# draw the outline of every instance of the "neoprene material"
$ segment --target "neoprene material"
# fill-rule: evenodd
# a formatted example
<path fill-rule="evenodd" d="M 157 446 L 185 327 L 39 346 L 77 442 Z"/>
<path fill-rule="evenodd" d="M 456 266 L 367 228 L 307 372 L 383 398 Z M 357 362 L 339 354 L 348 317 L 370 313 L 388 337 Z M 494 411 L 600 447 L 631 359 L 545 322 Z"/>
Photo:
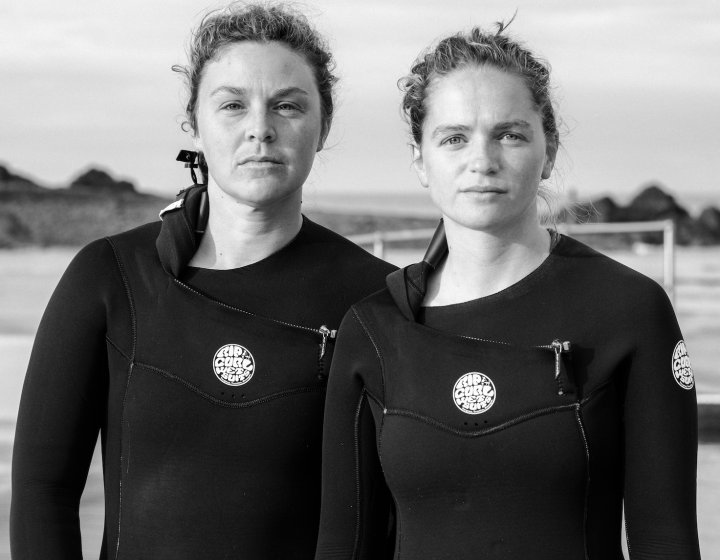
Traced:
<path fill-rule="evenodd" d="M 237 270 L 215 271 L 186 267 L 200 240 L 194 232 L 200 189 L 185 192 L 180 205 L 164 214 L 163 221 L 91 243 L 75 257 L 53 294 L 39 328 L 23 390 L 14 447 L 11 540 L 13 559 L 82 558 L 77 508 L 99 431 L 102 439 L 106 515 L 105 536 L 100 558 L 136 559 L 312 559 L 318 526 L 322 416 L 327 372 L 333 352 L 333 333 L 350 304 L 381 288 L 385 277 L 393 268 L 338 235 L 306 219 L 292 243 L 262 261 Z"/>
<path fill-rule="evenodd" d="M 458 305 L 424 308 L 421 304 L 431 266 L 424 262 L 390 274 L 387 289 L 353 306 L 342 322 L 329 382 L 325 416 L 322 515 L 316 559 L 477 560 L 491 559 L 576 560 L 620 560 L 623 499 L 632 559 L 698 559 L 699 555 L 696 516 L 697 407 L 692 370 L 673 309 L 663 289 L 653 281 L 570 238 L 561 236 L 546 261 L 523 280 L 494 295 Z M 384 528 L 394 514 L 396 520 L 395 554 L 382 556 Z"/>

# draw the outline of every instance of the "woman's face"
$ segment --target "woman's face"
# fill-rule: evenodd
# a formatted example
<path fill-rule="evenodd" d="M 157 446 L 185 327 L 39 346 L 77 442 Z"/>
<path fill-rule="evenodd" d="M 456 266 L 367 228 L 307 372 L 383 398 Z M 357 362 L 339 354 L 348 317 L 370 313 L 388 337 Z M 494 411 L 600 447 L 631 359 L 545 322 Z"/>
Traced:
<path fill-rule="evenodd" d="M 208 165 L 211 188 L 213 183 L 238 202 L 257 208 L 266 207 L 291 198 L 299 192 L 310 171 L 316 151 L 320 150 L 322 129 L 320 98 L 313 72 L 305 59 L 281 43 L 237 42 L 224 47 L 205 65 L 200 83 L 196 108 L 197 128 L 195 132 L 195 147 L 203 151 Z"/>
<path fill-rule="evenodd" d="M 540 180 L 549 177 L 554 163 L 555 149 L 547 146 L 540 115 L 534 107 L 529 90 L 520 77 L 488 65 L 464 67 L 437 78 L 431 83 L 426 101 L 427 111 L 422 130 L 423 138 L 421 146 L 414 147 L 414 165 L 423 186 L 430 189 L 431 197 L 445 218 L 471 229 L 495 232 L 537 224 L 536 196 Z"/>

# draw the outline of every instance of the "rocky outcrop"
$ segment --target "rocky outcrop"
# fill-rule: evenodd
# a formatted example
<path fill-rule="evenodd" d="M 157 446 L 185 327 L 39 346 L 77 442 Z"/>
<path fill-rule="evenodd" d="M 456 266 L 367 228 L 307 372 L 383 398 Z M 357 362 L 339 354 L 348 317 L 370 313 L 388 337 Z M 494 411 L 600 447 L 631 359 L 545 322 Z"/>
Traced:
<path fill-rule="evenodd" d="M 0 165 L 0 191 L 38 191 L 43 189 L 31 180 L 11 172 L 7 167 Z"/>
<path fill-rule="evenodd" d="M 618 205 L 611 197 L 603 197 L 586 204 L 580 204 L 575 212 L 576 222 L 594 222 L 598 223 L 611 222 L 633 222 L 656 221 L 671 219 L 675 222 L 677 242 L 681 244 L 710 244 L 720 242 L 720 225 L 717 221 L 717 215 L 708 208 L 696 219 L 668 193 L 656 184 L 650 184 L 644 188 L 625 206 Z M 651 243 L 661 243 L 663 234 L 653 232 L 623 236 L 626 242 L 639 241 Z"/>
<path fill-rule="evenodd" d="M 91 191 L 100 194 L 111 194 L 133 193 L 137 191 L 131 182 L 122 180 L 118 181 L 102 170 L 92 168 L 73 180 L 69 186 L 71 190 Z"/>
<path fill-rule="evenodd" d="M 168 203 L 166 199 L 136 192 L 134 186 L 127 181 L 118 181 L 106 172 L 95 169 L 91 169 L 79 175 L 68 188 L 45 188 L 29 180 L 14 174 L 2 167 L 0 171 L 0 247 L 15 247 L 33 245 L 83 245 L 92 240 L 123 231 L 158 219 L 158 212 Z"/>

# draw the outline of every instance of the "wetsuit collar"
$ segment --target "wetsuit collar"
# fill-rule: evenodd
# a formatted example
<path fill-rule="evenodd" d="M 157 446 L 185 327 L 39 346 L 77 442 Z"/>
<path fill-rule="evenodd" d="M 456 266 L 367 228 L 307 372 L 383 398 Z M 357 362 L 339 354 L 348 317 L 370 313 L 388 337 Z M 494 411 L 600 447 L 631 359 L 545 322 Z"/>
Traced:
<path fill-rule="evenodd" d="M 416 321 L 427 289 L 427 281 L 430 275 L 447 255 L 447 244 L 442 220 L 441 220 L 421 262 L 413 264 L 392 273 L 387 277 L 386 282 L 389 291 L 399 309 L 408 320 Z"/>
<path fill-rule="evenodd" d="M 160 217 L 162 221 L 161 229 L 156 241 L 156 246 L 163 269 L 172 276 L 178 277 L 197 250 L 207 222 L 208 208 L 207 200 L 206 185 L 193 185 L 179 193 L 175 201 L 160 212 Z"/>

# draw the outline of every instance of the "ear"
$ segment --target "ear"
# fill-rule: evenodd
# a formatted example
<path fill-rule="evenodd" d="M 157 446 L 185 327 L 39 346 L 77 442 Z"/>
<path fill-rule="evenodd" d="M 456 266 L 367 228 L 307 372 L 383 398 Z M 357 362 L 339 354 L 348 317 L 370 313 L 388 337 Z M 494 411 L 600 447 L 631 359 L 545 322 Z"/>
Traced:
<path fill-rule="evenodd" d="M 316 152 L 320 152 L 323 148 L 329 134 L 330 128 L 330 122 L 323 122 L 322 127 L 316 150 Z"/>
<path fill-rule="evenodd" d="M 557 143 L 553 142 L 552 144 L 548 144 L 546 150 L 545 160 L 543 166 L 541 177 L 544 180 L 549 179 L 551 175 L 553 169 L 558 147 Z"/>
<path fill-rule="evenodd" d="M 417 174 L 419 180 L 421 184 L 424 188 L 428 188 L 427 174 L 424 167 L 424 162 L 420 146 L 419 146 L 415 142 L 411 143 L 412 155 L 412 164 Z"/>

